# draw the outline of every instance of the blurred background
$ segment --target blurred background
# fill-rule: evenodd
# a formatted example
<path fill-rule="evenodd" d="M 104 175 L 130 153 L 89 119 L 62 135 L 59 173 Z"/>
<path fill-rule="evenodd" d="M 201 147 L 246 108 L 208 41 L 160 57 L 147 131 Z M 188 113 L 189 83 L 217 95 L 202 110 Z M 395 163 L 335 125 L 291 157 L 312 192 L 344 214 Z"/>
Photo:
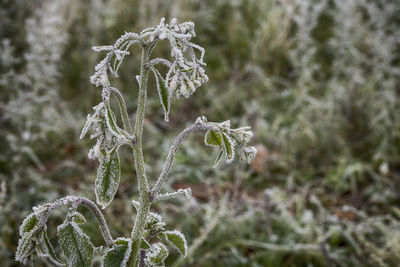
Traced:
<path fill-rule="evenodd" d="M 166 259 L 169 266 L 399 266 L 400 255 L 400 2 L 396 0 L 136 0 L 1 0 L 0 7 L 0 266 L 22 266 L 14 261 L 19 226 L 32 207 L 71 194 L 94 198 L 93 186 L 98 162 L 87 159 L 87 153 L 94 141 L 87 139 L 79 141 L 79 134 L 87 115 L 100 99 L 100 91 L 88 82 L 96 63 L 104 56 L 91 50 L 91 46 L 112 44 L 125 31 L 139 32 L 144 28 L 157 25 L 162 17 L 193 21 L 196 25 L 196 42 L 206 49 L 207 73 L 210 79 L 189 100 L 173 100 L 169 123 L 165 123 L 154 84 L 150 83 L 147 116 L 144 133 L 145 160 L 150 181 L 154 183 L 174 137 L 201 114 L 211 121 L 231 120 L 233 128 L 250 124 L 256 133 L 252 143 L 259 151 L 251 166 L 236 162 L 228 166 L 211 167 L 217 151 L 204 146 L 201 135 L 192 135 L 180 149 L 166 189 L 171 192 L 180 188 L 192 187 L 192 200 L 176 200 L 154 205 L 153 209 L 164 216 L 168 229 L 178 228 L 187 236 L 190 254 L 184 259 L 173 253 Z M 122 179 L 115 201 L 104 211 L 114 236 L 128 236 L 136 215 L 129 201 L 137 196 L 137 186 L 129 148 L 122 148 Z M 110 81 L 124 93 L 132 121 L 135 113 L 137 95 L 138 49 L 134 48 L 120 70 L 120 78 Z M 95 245 L 102 245 L 94 218 L 84 210 L 89 222 L 83 226 Z M 66 211 L 62 209 L 50 218 L 49 237 L 56 244 L 55 227 L 62 222 Z M 160 45 L 153 55 L 169 57 L 168 46 Z M 39 261 L 33 266 L 46 266 Z"/>

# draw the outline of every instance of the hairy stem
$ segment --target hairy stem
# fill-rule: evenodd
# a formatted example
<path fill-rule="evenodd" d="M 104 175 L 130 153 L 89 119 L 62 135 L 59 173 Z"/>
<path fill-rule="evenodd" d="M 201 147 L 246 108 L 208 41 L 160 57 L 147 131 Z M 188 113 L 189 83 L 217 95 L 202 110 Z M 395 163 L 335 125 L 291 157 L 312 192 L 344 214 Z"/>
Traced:
<path fill-rule="evenodd" d="M 145 113 L 145 109 L 147 93 L 148 68 L 146 66 L 151 50 L 145 46 L 142 51 L 141 68 L 139 84 L 139 93 L 134 133 L 137 143 L 133 148 L 133 152 L 138 183 L 140 207 L 139 208 L 131 235 L 132 241 L 133 240 L 131 257 L 128 265 L 133 267 L 138 257 L 140 244 L 144 231 L 146 219 L 150 209 L 149 192 L 149 188 L 145 171 L 142 144 L 142 136 Z"/>
<path fill-rule="evenodd" d="M 152 189 L 151 194 L 151 199 L 156 199 L 161 189 L 165 183 L 167 179 L 173 163 L 177 151 L 180 145 L 189 134 L 196 131 L 216 130 L 219 129 L 215 126 L 210 124 L 196 122 L 187 128 L 178 135 L 175 140 L 169 151 L 166 161 L 164 165 L 161 173 L 156 183 Z"/>

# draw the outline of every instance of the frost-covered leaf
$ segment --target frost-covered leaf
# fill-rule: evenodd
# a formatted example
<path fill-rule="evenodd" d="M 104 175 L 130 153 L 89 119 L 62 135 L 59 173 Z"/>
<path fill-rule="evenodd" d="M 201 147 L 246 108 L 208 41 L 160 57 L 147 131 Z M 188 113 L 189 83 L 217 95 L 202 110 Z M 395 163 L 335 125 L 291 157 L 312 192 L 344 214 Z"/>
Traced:
<path fill-rule="evenodd" d="M 80 138 L 81 139 L 83 139 L 86 135 L 90 127 L 92 122 L 90 120 L 91 116 L 90 118 L 90 115 L 87 116 L 87 121 L 86 121 L 84 126 L 81 131 Z"/>
<path fill-rule="evenodd" d="M 144 239 L 143 238 L 140 246 L 140 248 L 146 250 L 150 248 L 150 244 Z"/>
<path fill-rule="evenodd" d="M 114 148 L 111 152 L 108 158 L 103 160 L 100 164 L 98 169 L 97 176 L 95 183 L 95 187 L 96 199 L 97 203 L 102 206 L 103 209 L 109 205 L 113 199 L 118 189 L 121 174 L 119 157 L 118 155 L 117 148 Z"/>
<path fill-rule="evenodd" d="M 20 227 L 20 229 L 19 234 L 22 236 L 26 233 L 31 231 L 38 223 L 38 219 L 36 213 L 32 213 L 26 217 Z"/>
<path fill-rule="evenodd" d="M 132 241 L 131 239 L 123 238 L 119 238 L 115 240 L 113 247 L 108 250 L 107 251 L 103 258 L 102 266 L 105 267 L 125 267 L 129 259 L 132 249 Z"/>
<path fill-rule="evenodd" d="M 19 240 L 17 250 L 15 257 L 16 260 L 22 263 L 26 263 L 28 259 L 36 254 L 36 246 L 40 243 L 43 236 L 43 231 L 42 227 L 39 227 L 39 220 L 40 212 L 33 212 L 25 218 L 23 222 L 20 227 L 19 232 L 21 237 Z"/>
<path fill-rule="evenodd" d="M 170 244 L 174 247 L 184 256 L 188 255 L 187 254 L 187 244 L 186 240 L 184 236 L 181 232 L 174 230 L 176 231 L 166 231 L 162 233 L 163 235 Z"/>
<path fill-rule="evenodd" d="M 18 261 L 25 264 L 29 258 L 35 251 L 36 240 L 35 239 L 36 235 L 36 231 L 32 231 L 27 233 L 22 237 L 21 237 L 19 241 L 15 258 Z"/>
<path fill-rule="evenodd" d="M 121 135 L 119 128 L 117 125 L 116 121 L 116 117 L 114 113 L 108 104 L 106 108 L 106 122 L 109 129 L 115 136 L 117 136 Z"/>
<path fill-rule="evenodd" d="M 147 217 L 146 221 L 145 230 L 148 231 L 149 235 L 156 235 L 159 233 L 164 231 L 165 223 L 162 218 L 161 215 L 158 214 L 153 212 L 150 212 Z"/>
<path fill-rule="evenodd" d="M 204 126 L 208 129 L 205 135 L 204 141 L 206 145 L 215 146 L 219 146 L 221 150 L 220 151 L 216 159 L 213 167 L 215 167 L 220 161 L 223 155 L 225 158 L 225 162 L 229 164 L 232 162 L 235 156 L 235 150 L 239 155 L 240 160 L 249 163 L 253 160 L 257 152 L 256 148 L 248 145 L 253 135 L 251 128 L 252 127 L 246 126 L 235 129 L 231 128 L 231 124 L 229 120 L 222 122 L 218 123 L 212 122 L 208 122 L 206 118 L 197 118 L 196 123 Z M 213 129 L 219 129 L 216 131 Z"/>
<path fill-rule="evenodd" d="M 221 150 L 218 152 L 218 155 L 214 163 L 213 167 L 215 168 L 219 163 L 222 158 L 222 157 L 224 153 L 223 149 L 219 149 Z"/>
<path fill-rule="evenodd" d="M 227 134 L 222 131 L 221 132 L 223 143 L 223 149 L 225 157 L 225 160 L 228 164 L 232 162 L 234 158 L 234 147 L 235 143 L 234 142 Z"/>
<path fill-rule="evenodd" d="M 75 211 L 73 212 L 68 215 L 71 219 L 71 220 L 77 224 L 82 224 L 86 223 L 86 219 L 85 218 L 81 213 Z"/>
<path fill-rule="evenodd" d="M 251 162 L 255 157 L 257 153 L 257 149 L 256 148 L 252 146 L 248 147 L 249 146 L 244 146 L 239 149 L 238 150 L 240 158 L 240 160 L 248 163 L 249 165 Z"/>
<path fill-rule="evenodd" d="M 110 92 L 106 90 L 104 92 L 104 100 L 97 105 L 93 107 L 95 113 L 87 115 L 87 122 L 82 130 L 81 137 L 82 138 L 86 135 L 89 129 L 90 129 L 92 133 L 90 137 L 92 139 L 97 139 L 96 143 L 94 147 L 89 150 L 88 157 L 91 159 L 98 159 L 101 163 L 110 154 L 112 150 L 121 146 L 132 142 L 134 137 L 124 130 L 118 127 L 116 117 L 110 106 L 109 101 L 109 96 Z"/>
<path fill-rule="evenodd" d="M 74 221 L 71 221 L 67 218 L 64 223 L 58 226 L 57 230 L 57 234 L 59 238 L 59 243 L 64 254 L 67 260 L 68 267 L 90 267 L 91 265 L 94 252 L 94 248 L 89 238 L 79 227 Z"/>
<path fill-rule="evenodd" d="M 205 138 L 205 143 L 206 145 L 215 146 L 220 146 L 222 143 L 222 137 L 220 133 L 216 131 L 210 130 L 209 129 L 206 133 Z"/>
<path fill-rule="evenodd" d="M 148 252 L 147 252 L 145 261 L 148 266 L 164 266 L 164 262 L 167 257 L 168 257 L 169 253 L 167 247 L 161 243 L 155 243 L 157 244 L 153 244 Z"/>
<path fill-rule="evenodd" d="M 47 233 L 48 232 L 44 231 L 44 238 L 43 238 L 41 243 L 36 247 L 36 250 L 39 256 L 47 258 L 54 264 L 57 266 L 65 266 L 65 262 L 59 259 L 55 252 L 54 251 L 53 247 L 49 239 L 48 238 Z"/>
<path fill-rule="evenodd" d="M 163 108 L 165 121 L 168 121 L 169 119 L 168 117 L 170 109 L 170 95 L 164 79 L 158 71 L 154 68 L 152 68 L 155 77 L 159 98 L 160 98 L 160 102 Z"/>

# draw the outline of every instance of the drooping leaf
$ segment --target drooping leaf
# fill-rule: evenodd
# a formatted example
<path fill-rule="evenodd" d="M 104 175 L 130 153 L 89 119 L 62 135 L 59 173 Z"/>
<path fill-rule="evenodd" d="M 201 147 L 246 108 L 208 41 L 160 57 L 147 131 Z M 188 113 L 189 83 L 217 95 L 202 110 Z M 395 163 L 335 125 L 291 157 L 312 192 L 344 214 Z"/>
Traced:
<path fill-rule="evenodd" d="M 156 84 L 161 105 L 162 105 L 164 113 L 164 120 L 167 121 L 169 120 L 168 115 L 169 115 L 170 107 L 170 95 L 164 79 L 158 71 L 154 68 L 152 68 L 153 73 L 155 77 Z"/>
<path fill-rule="evenodd" d="M 222 148 L 221 150 L 220 148 L 220 150 L 216 159 L 214 163 L 213 168 L 215 168 L 219 163 L 224 153 Z"/>
<path fill-rule="evenodd" d="M 92 123 L 89 119 L 90 119 L 90 115 L 88 115 L 87 121 L 86 121 L 84 126 L 81 131 L 80 138 L 81 139 L 83 139 L 86 135 Z"/>
<path fill-rule="evenodd" d="M 225 157 L 225 160 L 228 164 L 232 162 L 234 158 L 234 147 L 235 143 L 234 142 L 227 134 L 222 131 L 221 132 L 223 143 L 223 149 Z"/>
<path fill-rule="evenodd" d="M 65 256 L 69 267 L 91 267 L 94 252 L 94 248 L 88 236 L 84 233 L 82 231 L 76 223 L 67 219 L 64 223 L 58 226 L 57 230 L 57 234 L 59 238 L 59 243 L 62 250 Z"/>
<path fill-rule="evenodd" d="M 27 216 L 24 220 L 20 227 L 19 232 L 21 237 L 19 240 L 17 249 L 15 257 L 16 260 L 22 263 L 26 263 L 29 258 L 36 253 L 37 244 L 39 244 L 43 236 L 43 232 L 42 227 L 39 227 L 39 221 L 38 214 L 34 212 Z"/>
<path fill-rule="evenodd" d="M 47 233 L 48 232 L 44 231 L 44 238 L 43 238 L 41 243 L 36 247 L 36 250 L 39 256 L 47 258 L 54 264 L 57 266 L 65 266 L 65 262 L 59 259 L 55 252 L 54 251 L 53 247 L 49 239 L 48 238 Z"/>
<path fill-rule="evenodd" d="M 209 129 L 206 133 L 205 138 L 205 144 L 211 146 L 218 146 L 222 145 L 222 137 L 220 133 L 216 131 L 210 130 Z"/>
<path fill-rule="evenodd" d="M 25 234 L 21 237 L 19 241 L 15 258 L 18 261 L 25 264 L 29 258 L 35 251 L 36 240 L 35 237 L 36 231 L 32 231 Z"/>
<path fill-rule="evenodd" d="M 116 117 L 109 104 L 107 104 L 106 111 L 106 122 L 109 129 L 113 134 L 117 136 L 121 134 L 120 131 L 119 127 L 117 125 L 116 121 Z"/>
<path fill-rule="evenodd" d="M 113 199 L 118 189 L 121 174 L 119 156 L 115 147 L 110 153 L 109 157 L 101 162 L 99 166 L 95 183 L 95 188 L 96 200 L 99 205 L 101 205 L 103 209 L 109 205 Z"/>
<path fill-rule="evenodd" d="M 176 231 L 167 231 L 163 232 L 163 234 L 167 241 L 172 245 L 184 256 L 188 255 L 187 254 L 187 244 L 186 240 L 184 236 L 181 232 L 174 230 Z"/>
<path fill-rule="evenodd" d="M 132 249 L 132 241 L 131 239 L 123 238 L 119 238 L 115 240 L 113 247 L 108 250 L 107 251 L 103 258 L 102 266 L 105 267 L 125 267 L 129 259 Z"/>

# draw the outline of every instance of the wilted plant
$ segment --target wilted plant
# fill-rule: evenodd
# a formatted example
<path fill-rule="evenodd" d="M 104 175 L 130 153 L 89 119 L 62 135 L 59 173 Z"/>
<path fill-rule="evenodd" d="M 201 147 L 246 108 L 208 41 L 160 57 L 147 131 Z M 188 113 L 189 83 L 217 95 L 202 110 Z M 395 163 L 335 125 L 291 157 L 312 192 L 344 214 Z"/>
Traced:
<path fill-rule="evenodd" d="M 102 101 L 94 107 L 94 113 L 89 115 L 81 134 L 82 139 L 90 129 L 92 139 L 96 139 L 96 143 L 89 153 L 89 158 L 99 160 L 99 165 L 95 186 L 96 202 L 104 209 L 111 203 L 118 189 L 121 173 L 118 151 L 121 146 L 128 145 L 132 148 L 139 192 L 139 199 L 131 201 L 137 212 L 136 220 L 130 237 L 113 238 L 102 213 L 96 204 L 84 197 L 70 196 L 33 208 L 33 212 L 25 219 L 20 228 L 21 237 L 16 255 L 18 261 L 25 263 L 39 256 L 59 266 L 91 266 L 95 255 L 101 258 L 101 266 L 164 266 L 164 261 L 169 253 L 167 245 L 175 248 L 184 255 L 188 252 L 184 235 L 176 230 L 168 231 L 161 216 L 150 211 L 151 203 L 181 196 L 190 197 L 191 193 L 190 188 L 182 189 L 172 193 L 160 193 L 167 179 L 179 146 L 190 133 L 198 131 L 205 131 L 205 144 L 220 148 L 214 166 L 224 159 L 227 164 L 233 161 L 236 151 L 239 155 L 240 159 L 249 162 L 255 157 L 256 149 L 248 145 L 252 134 L 250 127 L 232 128 L 229 121 L 220 123 L 210 122 L 204 117 L 200 117 L 190 126 L 181 132 L 175 140 L 169 151 L 166 161 L 155 185 L 151 188 L 147 179 L 142 146 L 142 136 L 147 94 L 147 84 L 149 73 L 153 74 L 166 122 L 170 111 L 170 101 L 173 96 L 188 98 L 200 86 L 209 80 L 204 70 L 204 49 L 190 41 L 195 35 L 193 22 L 177 23 L 176 19 L 172 19 L 167 25 L 163 18 L 158 26 L 145 29 L 139 34 L 129 32 L 121 36 L 114 45 L 94 47 L 95 52 L 108 51 L 105 57 L 95 68 L 95 73 L 91 78 L 92 84 L 102 87 Z M 129 54 L 128 49 L 133 43 L 142 48 L 140 75 L 136 77 L 139 87 L 139 92 L 135 124 L 132 130 L 124 99 L 119 90 L 111 86 L 108 77 L 109 73 L 118 76 L 117 72 L 125 56 Z M 58 226 L 57 233 L 63 256 L 57 256 L 48 239 L 46 231 L 46 224 L 53 211 L 62 206 L 71 206 L 64 223 Z M 84 205 L 95 215 L 106 246 L 95 247 L 79 225 L 85 223 L 85 218 L 77 210 L 78 205 Z M 172 61 L 161 58 L 151 58 L 151 53 L 160 40 L 168 40 L 171 46 Z M 123 125 L 120 127 L 110 102 L 111 95 L 115 97 L 119 105 Z M 163 76 L 156 67 L 159 63 L 170 69 Z"/>

